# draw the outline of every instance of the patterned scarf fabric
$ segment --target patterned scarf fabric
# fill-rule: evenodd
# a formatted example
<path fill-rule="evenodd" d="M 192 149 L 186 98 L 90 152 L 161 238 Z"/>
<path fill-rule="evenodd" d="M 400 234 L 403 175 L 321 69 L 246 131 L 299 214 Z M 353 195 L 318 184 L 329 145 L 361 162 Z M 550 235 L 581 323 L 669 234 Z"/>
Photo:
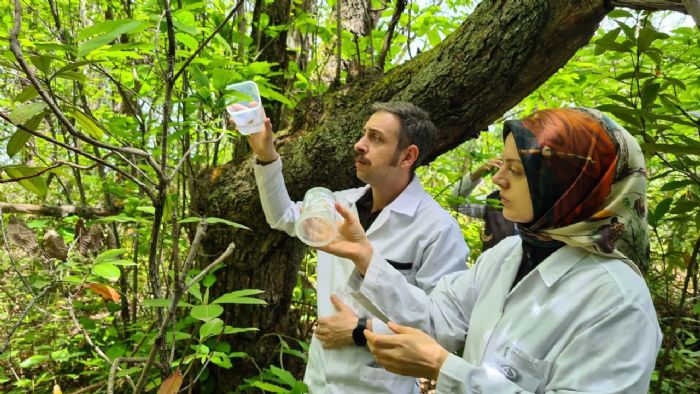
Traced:
<path fill-rule="evenodd" d="M 525 119 L 505 121 L 503 138 L 512 133 L 525 170 L 533 206 L 534 221 L 518 226 L 522 237 L 529 243 L 545 247 L 558 241 L 574 247 L 579 247 L 595 254 L 622 259 L 641 275 L 640 268 L 645 271 L 649 257 L 649 240 L 646 216 L 646 175 L 644 158 L 639 144 L 624 128 L 597 110 L 581 108 L 540 111 Z"/>

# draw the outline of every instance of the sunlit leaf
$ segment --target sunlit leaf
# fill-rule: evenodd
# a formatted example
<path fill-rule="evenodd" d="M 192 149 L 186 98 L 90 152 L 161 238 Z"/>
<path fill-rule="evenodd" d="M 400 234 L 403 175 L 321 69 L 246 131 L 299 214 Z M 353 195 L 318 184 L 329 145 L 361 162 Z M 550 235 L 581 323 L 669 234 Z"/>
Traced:
<path fill-rule="evenodd" d="M 42 101 L 37 102 L 33 102 L 20 105 L 16 107 L 9 115 L 11 121 L 16 124 L 22 124 L 31 119 L 43 111 L 48 106 Z"/>
<path fill-rule="evenodd" d="M 221 334 L 223 331 L 224 321 L 218 318 L 213 318 L 200 326 L 199 333 L 200 341 L 204 341 L 207 338 Z"/>
<path fill-rule="evenodd" d="M 109 262 L 107 261 L 113 260 L 117 258 L 121 255 L 126 253 L 129 251 L 126 249 L 110 249 L 101 253 L 95 258 L 94 262 L 96 263 Z"/>
<path fill-rule="evenodd" d="M 106 45 L 121 35 L 130 33 L 144 26 L 146 22 L 137 20 L 126 19 L 120 20 L 110 20 L 96 24 L 85 29 L 78 34 L 78 39 L 81 40 L 96 35 L 79 46 L 78 52 L 78 56 L 83 57 L 99 47 Z"/>
<path fill-rule="evenodd" d="M 16 165 L 12 166 L 7 166 L 0 169 L 5 171 L 10 178 L 17 179 L 24 177 L 31 177 L 29 178 L 20 180 L 18 183 L 28 190 L 42 198 L 46 196 L 48 191 L 48 187 L 43 176 L 32 176 L 44 169 L 42 168 L 29 167 L 25 165 Z"/>
<path fill-rule="evenodd" d="M 253 304 L 267 304 L 264 300 L 249 297 L 247 296 L 260 294 L 264 292 L 264 291 L 256 289 L 244 289 L 224 294 L 212 302 L 216 304 L 230 303 Z M 254 302 L 247 302 L 250 300 L 257 300 Z"/>
<path fill-rule="evenodd" d="M 9 157 L 12 157 L 20 151 L 32 137 L 30 133 L 18 128 L 7 143 L 7 153 Z M 23 125 L 30 130 L 36 130 L 40 124 L 43 117 L 42 115 L 37 115 L 28 121 Z"/>
<path fill-rule="evenodd" d="M 88 116 L 80 111 L 76 109 L 77 110 L 66 111 L 66 114 L 74 118 L 78 123 L 81 127 L 83 131 L 94 138 L 99 140 L 103 138 L 104 134 L 103 130 Z"/>
<path fill-rule="evenodd" d="M 198 320 L 205 321 L 209 321 L 219 316 L 223 313 L 224 309 L 220 305 L 214 304 L 208 305 L 197 305 L 192 308 L 190 315 L 194 318 Z"/>
<path fill-rule="evenodd" d="M 275 393 L 285 393 L 289 390 L 287 390 L 281 387 L 270 383 L 260 381 L 256 381 L 252 383 L 252 385 L 263 390 Z"/>
<path fill-rule="evenodd" d="M 92 271 L 96 275 L 102 277 L 111 281 L 116 281 L 120 276 L 120 271 L 118 267 L 110 263 L 101 263 L 93 266 Z"/>

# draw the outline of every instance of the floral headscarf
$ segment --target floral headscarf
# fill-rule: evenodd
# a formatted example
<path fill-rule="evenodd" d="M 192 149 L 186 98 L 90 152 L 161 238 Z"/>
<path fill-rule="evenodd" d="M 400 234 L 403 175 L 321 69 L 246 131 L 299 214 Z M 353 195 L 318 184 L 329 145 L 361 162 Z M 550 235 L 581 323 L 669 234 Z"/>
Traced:
<path fill-rule="evenodd" d="M 624 128 L 597 110 L 585 108 L 542 110 L 525 119 L 505 121 L 503 138 L 512 133 L 527 178 L 535 217 L 532 222 L 518 225 L 522 236 L 539 242 L 558 241 L 599 255 L 619 258 L 626 262 L 638 273 L 648 265 L 649 251 L 649 240 L 646 216 L 646 175 L 644 158 L 639 144 Z"/>

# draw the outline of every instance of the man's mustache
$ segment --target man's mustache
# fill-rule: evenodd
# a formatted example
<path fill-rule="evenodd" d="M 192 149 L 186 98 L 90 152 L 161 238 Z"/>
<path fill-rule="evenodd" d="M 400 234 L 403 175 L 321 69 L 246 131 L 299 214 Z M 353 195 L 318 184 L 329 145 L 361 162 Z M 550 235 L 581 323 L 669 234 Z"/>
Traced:
<path fill-rule="evenodd" d="M 363 154 L 355 151 L 353 156 L 354 158 L 354 160 L 358 161 L 363 164 L 370 165 L 371 163 L 371 161 L 365 158 Z"/>

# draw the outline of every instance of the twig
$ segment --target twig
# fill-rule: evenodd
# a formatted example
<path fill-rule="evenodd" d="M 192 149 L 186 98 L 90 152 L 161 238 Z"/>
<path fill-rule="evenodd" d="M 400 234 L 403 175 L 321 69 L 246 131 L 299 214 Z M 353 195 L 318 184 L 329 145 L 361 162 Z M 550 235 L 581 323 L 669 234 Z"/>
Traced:
<path fill-rule="evenodd" d="M 389 23 L 384 39 L 381 51 L 379 57 L 378 62 L 378 66 L 380 70 L 384 70 L 385 61 L 392 42 L 394 30 L 402 14 L 405 9 L 407 2 L 406 0 L 397 0 L 396 4 L 396 8 Z"/>
<path fill-rule="evenodd" d="M 186 160 L 191 152 L 199 145 L 203 144 L 214 143 L 218 142 L 227 135 L 222 132 L 221 136 L 216 139 L 212 140 L 201 141 L 197 142 L 191 146 L 178 163 L 173 172 L 168 179 L 169 182 L 176 176 L 179 170 Z"/>
<path fill-rule="evenodd" d="M 83 335 L 90 346 L 94 349 L 96 353 L 111 365 L 113 363 L 108 356 L 102 351 L 100 347 L 95 344 L 92 340 L 90 336 L 87 332 L 77 320 L 73 306 L 72 295 L 68 294 L 67 298 L 67 302 L 69 314 L 75 326 Z M 130 377 L 127 374 L 126 378 L 133 390 L 136 387 Z"/>
<path fill-rule="evenodd" d="M 53 287 L 53 283 L 46 286 L 42 292 L 38 295 L 32 298 L 31 302 L 25 309 L 20 317 L 8 334 L 6 339 L 3 345 L 0 349 L 0 354 L 3 354 L 9 345 L 11 338 L 19 327 L 26 316 L 33 307 L 36 302 L 51 288 Z"/>
<path fill-rule="evenodd" d="M 69 394 L 73 394 L 92 393 L 96 391 L 94 390 L 102 386 L 106 383 L 105 381 L 102 381 L 98 382 L 80 389 Z"/>
<path fill-rule="evenodd" d="M 36 295 L 27 281 L 21 273 L 12 257 L 12 254 L 10 250 L 4 226 L 4 219 L 2 209 L 0 205 L 0 232 L 1 230 L 5 248 L 6 248 L 8 257 L 15 271 L 18 275 L 26 288 L 32 295 Z"/>
<path fill-rule="evenodd" d="M 213 37 L 218 33 L 240 8 L 243 3 L 243 0 L 239 0 L 235 6 L 224 19 L 216 28 L 185 61 L 180 68 L 173 77 L 172 82 L 174 83 L 181 75 L 192 61 L 206 46 Z"/>
<path fill-rule="evenodd" d="M 110 370 L 107 389 L 108 394 L 112 394 L 113 392 L 114 381 L 115 375 L 120 363 L 124 362 L 125 363 L 138 363 L 147 360 L 143 357 L 117 357 L 112 364 Z"/>

